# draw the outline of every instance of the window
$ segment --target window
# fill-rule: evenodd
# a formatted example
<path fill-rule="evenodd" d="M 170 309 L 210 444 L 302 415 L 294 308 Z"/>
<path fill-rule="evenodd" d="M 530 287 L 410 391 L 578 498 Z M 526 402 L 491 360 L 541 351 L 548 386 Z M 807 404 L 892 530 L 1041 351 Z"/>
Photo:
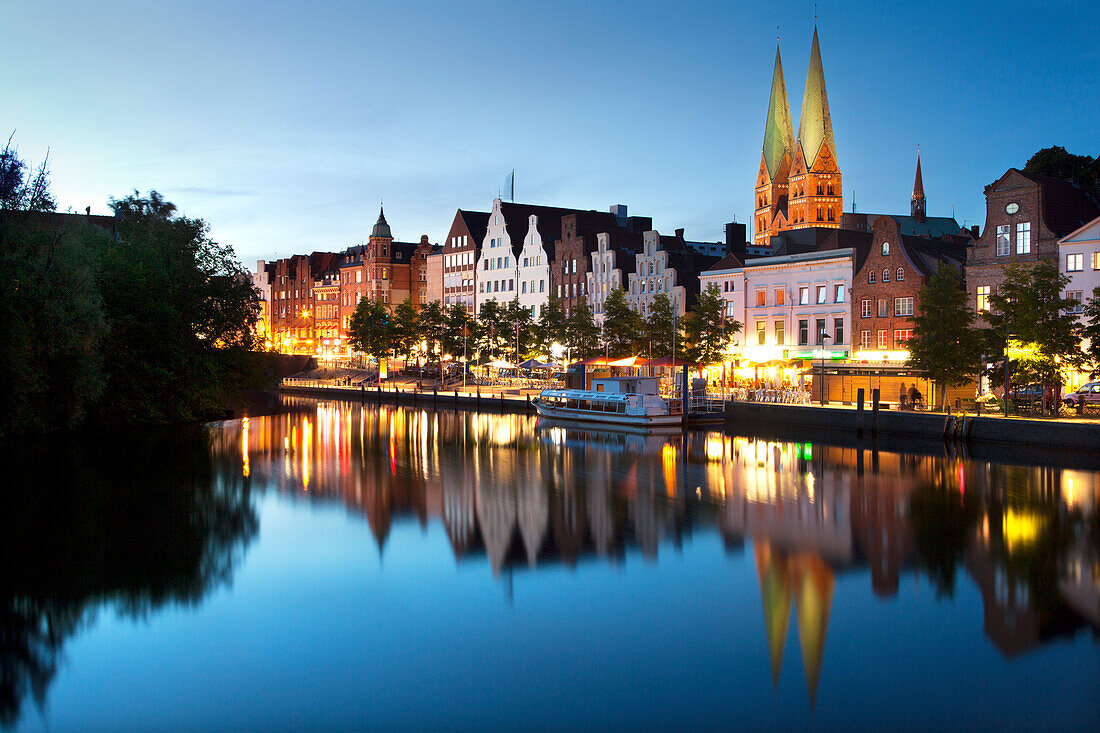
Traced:
<path fill-rule="evenodd" d="M 845 340 L 844 318 L 834 318 L 833 341 L 834 345 L 843 343 Z"/>
<path fill-rule="evenodd" d="M 826 286 L 817 286 L 817 303 L 822 304 L 826 303 Z"/>
<path fill-rule="evenodd" d="M 785 305 L 785 289 L 779 289 L 775 291 L 775 302 L 777 306 Z"/>
<path fill-rule="evenodd" d="M 879 299 L 878 304 L 878 317 L 884 317 L 888 316 L 888 305 L 886 299 Z"/>
<path fill-rule="evenodd" d="M 1067 291 L 1066 296 L 1070 299 L 1076 301 L 1076 305 L 1073 306 L 1066 309 L 1069 313 L 1083 313 L 1083 291 L 1077 290 L 1075 291 Z"/>
<path fill-rule="evenodd" d="M 981 312 L 990 310 L 989 298 L 990 294 L 990 286 L 978 286 L 976 291 L 977 311 Z"/>
<path fill-rule="evenodd" d="M 528 282 L 524 281 L 521 284 L 521 293 L 526 295 L 527 291 L 527 283 Z"/>
<path fill-rule="evenodd" d="M 888 269 L 884 269 L 882 273 L 882 283 L 886 283 L 890 281 L 890 273 Z"/>
<path fill-rule="evenodd" d="M 1030 227 L 1030 222 L 1019 222 L 1016 227 L 1016 254 L 1029 254 L 1031 250 L 1030 239 L 1031 228 Z"/>
<path fill-rule="evenodd" d="M 894 315 L 899 316 L 912 316 L 913 314 L 914 297 L 901 297 L 895 299 Z"/>
<path fill-rule="evenodd" d="M 872 317 L 872 299 L 863 299 L 861 302 L 861 318 L 868 318 Z"/>
<path fill-rule="evenodd" d="M 912 329 L 899 329 L 894 331 L 894 348 L 899 349 L 904 348 L 905 342 L 911 338 L 912 333 Z"/>
<path fill-rule="evenodd" d="M 799 287 L 799 305 L 809 305 L 809 291 L 808 287 Z"/>
<path fill-rule="evenodd" d="M 861 349 L 870 349 L 872 345 L 871 338 L 871 330 L 862 330 L 860 338 L 860 345 Z"/>
<path fill-rule="evenodd" d="M 876 281 L 876 276 L 874 271 L 869 271 L 868 274 L 868 278 L 867 282 L 870 284 L 874 284 Z"/>
<path fill-rule="evenodd" d="M 765 345 L 766 341 L 766 322 L 762 320 L 758 320 L 756 323 L 757 345 Z"/>
<path fill-rule="evenodd" d="M 765 306 L 766 290 L 756 290 L 756 306 L 761 307 Z"/>
<path fill-rule="evenodd" d="M 1079 253 L 1067 255 L 1066 270 L 1068 272 L 1078 272 L 1083 270 L 1083 254 Z"/>
<path fill-rule="evenodd" d="M 1100 270 L 1100 251 L 1091 253 L 1091 266 L 1093 270 Z"/>
<path fill-rule="evenodd" d="M 845 295 L 844 291 L 845 289 L 843 284 L 839 284 L 834 286 L 834 303 L 843 303 L 844 301 Z"/>
<path fill-rule="evenodd" d="M 736 316 L 735 303 L 732 301 L 727 301 L 726 306 L 725 314 L 727 318 L 732 318 Z"/>
<path fill-rule="evenodd" d="M 775 339 L 776 345 L 781 346 L 785 345 L 785 322 L 782 320 L 776 320 L 774 324 Z"/>
<path fill-rule="evenodd" d="M 898 267 L 896 273 L 895 280 L 900 282 L 904 280 L 904 268 Z"/>
<path fill-rule="evenodd" d="M 799 319 L 799 345 L 808 345 L 808 319 Z"/>
<path fill-rule="evenodd" d="M 823 318 L 818 318 L 815 323 L 816 327 L 816 338 L 815 345 L 823 345 L 826 335 L 826 320 Z"/>
<path fill-rule="evenodd" d="M 387 277 L 387 268 L 382 267 L 384 268 L 381 268 L 381 279 L 386 281 Z"/>
<path fill-rule="evenodd" d="M 528 267 L 529 265 L 529 258 L 527 257 L 526 256 L 523 260 L 523 267 Z"/>
<path fill-rule="evenodd" d="M 996 252 L 996 256 L 1007 256 L 1010 252 L 1010 235 L 1011 225 L 997 225 Z"/>
<path fill-rule="evenodd" d="M 889 348 L 889 332 L 886 330 L 878 330 L 878 348 L 881 350 L 885 350 Z"/>
<path fill-rule="evenodd" d="M 881 252 L 882 256 L 888 256 L 890 252 L 890 242 L 883 242 L 881 248 Z"/>

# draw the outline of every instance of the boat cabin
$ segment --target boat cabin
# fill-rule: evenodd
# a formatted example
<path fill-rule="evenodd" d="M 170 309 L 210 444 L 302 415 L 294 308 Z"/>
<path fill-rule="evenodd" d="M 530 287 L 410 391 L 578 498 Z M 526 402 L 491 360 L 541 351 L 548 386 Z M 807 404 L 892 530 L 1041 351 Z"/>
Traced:
<path fill-rule="evenodd" d="M 591 381 L 591 391 L 601 393 L 616 394 L 658 395 L 658 379 L 654 377 L 594 377 Z"/>

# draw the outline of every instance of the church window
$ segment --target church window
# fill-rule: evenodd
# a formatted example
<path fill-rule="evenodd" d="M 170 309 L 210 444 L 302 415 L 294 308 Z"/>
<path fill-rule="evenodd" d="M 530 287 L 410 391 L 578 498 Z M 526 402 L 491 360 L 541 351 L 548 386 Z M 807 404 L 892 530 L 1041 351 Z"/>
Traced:
<path fill-rule="evenodd" d="M 822 209 L 819 205 L 816 210 L 816 220 L 820 222 L 820 221 L 824 220 L 822 218 Z"/>
<path fill-rule="evenodd" d="M 817 189 L 817 195 L 823 195 L 823 186 L 819 183 L 818 182 Z"/>
<path fill-rule="evenodd" d="M 831 196 L 832 195 L 834 195 L 834 187 L 832 183 L 828 183 L 830 184 L 827 184 L 827 194 Z"/>
<path fill-rule="evenodd" d="M 830 207 L 827 212 L 828 220 L 829 221 L 835 221 L 835 216 L 834 209 Z"/>

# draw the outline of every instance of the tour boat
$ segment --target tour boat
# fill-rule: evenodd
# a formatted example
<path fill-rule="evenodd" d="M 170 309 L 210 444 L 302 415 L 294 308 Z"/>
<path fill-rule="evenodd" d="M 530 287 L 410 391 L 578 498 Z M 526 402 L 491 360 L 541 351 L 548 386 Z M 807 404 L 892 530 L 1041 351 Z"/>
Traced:
<path fill-rule="evenodd" d="M 543 390 L 532 402 L 540 416 L 554 420 L 650 429 L 682 426 L 683 418 L 679 400 L 667 400 L 658 394 L 656 377 L 607 377 L 592 379 L 591 390 L 555 389 Z"/>

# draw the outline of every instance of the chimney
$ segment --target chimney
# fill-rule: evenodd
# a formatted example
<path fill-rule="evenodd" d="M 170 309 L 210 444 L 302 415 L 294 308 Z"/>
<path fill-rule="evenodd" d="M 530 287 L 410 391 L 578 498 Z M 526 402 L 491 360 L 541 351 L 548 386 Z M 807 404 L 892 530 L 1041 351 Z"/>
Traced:
<path fill-rule="evenodd" d="M 683 240 L 684 240 L 684 228 L 679 228 L 675 230 L 675 234 L 678 239 Z"/>
<path fill-rule="evenodd" d="M 90 218 L 90 206 L 87 206 L 86 209 L 86 216 L 89 216 Z"/>
<path fill-rule="evenodd" d="M 979 239 L 979 225 L 973 225 L 969 228 L 974 239 Z"/>

